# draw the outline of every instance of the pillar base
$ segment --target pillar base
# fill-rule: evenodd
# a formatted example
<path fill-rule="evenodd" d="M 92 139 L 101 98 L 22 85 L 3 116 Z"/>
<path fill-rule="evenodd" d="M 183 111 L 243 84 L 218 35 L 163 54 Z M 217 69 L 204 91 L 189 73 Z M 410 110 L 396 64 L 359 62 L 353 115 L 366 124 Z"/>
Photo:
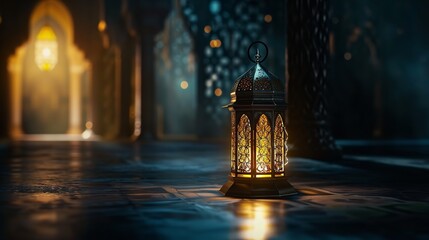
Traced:
<path fill-rule="evenodd" d="M 291 195 L 297 194 L 297 192 L 292 185 L 288 182 L 286 177 L 264 179 L 260 179 L 250 178 L 252 179 L 235 178 L 230 176 L 227 181 L 220 190 L 225 196 L 235 197 L 242 198 L 279 198 Z"/>
<path fill-rule="evenodd" d="M 67 130 L 67 134 L 73 134 L 71 135 L 76 134 L 81 134 L 82 132 L 82 130 L 78 127 L 69 127 L 68 132 Z"/>

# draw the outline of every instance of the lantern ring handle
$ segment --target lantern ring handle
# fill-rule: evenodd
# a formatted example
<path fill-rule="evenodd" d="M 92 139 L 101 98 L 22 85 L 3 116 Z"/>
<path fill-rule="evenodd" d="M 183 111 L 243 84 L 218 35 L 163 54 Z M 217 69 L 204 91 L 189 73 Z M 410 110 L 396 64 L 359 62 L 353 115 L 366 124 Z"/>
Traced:
<path fill-rule="evenodd" d="M 259 63 L 265 61 L 268 55 L 268 48 L 266 44 L 264 42 L 260 41 L 256 41 L 252 43 L 249 46 L 247 51 L 249 60 L 254 63 Z M 250 51 L 252 47 L 256 44 L 258 44 L 258 43 L 263 45 L 266 51 L 266 55 L 260 60 L 256 60 L 256 61 L 252 59 L 252 57 L 250 55 Z M 257 52 L 257 55 L 259 55 L 259 52 Z M 256 56 L 255 57 L 256 59 Z"/>

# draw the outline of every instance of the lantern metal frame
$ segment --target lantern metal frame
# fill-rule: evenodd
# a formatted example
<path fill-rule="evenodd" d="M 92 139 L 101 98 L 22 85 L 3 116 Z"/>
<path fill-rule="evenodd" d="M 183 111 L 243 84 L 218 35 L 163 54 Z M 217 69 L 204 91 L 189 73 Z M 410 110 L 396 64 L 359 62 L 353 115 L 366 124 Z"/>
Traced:
<path fill-rule="evenodd" d="M 261 60 L 258 48 L 257 48 L 254 62 L 250 57 L 250 49 L 256 44 L 262 44 L 266 50 L 266 55 L 268 55 L 268 49 L 265 43 L 258 41 L 251 44 L 248 49 L 248 55 L 250 60 L 256 64 L 245 73 L 236 79 L 234 86 L 231 92 L 231 103 L 226 106 L 231 113 L 231 154 L 230 158 L 231 170 L 228 180 L 219 190 L 227 196 L 235 197 L 256 198 L 277 198 L 297 193 L 292 185 L 286 180 L 288 178 L 286 169 L 287 163 L 287 132 L 285 127 L 286 111 L 287 107 L 283 85 L 278 78 L 268 71 L 260 64 L 267 56 Z M 257 159 L 260 149 L 257 149 L 257 136 L 257 126 L 263 114 L 267 118 L 269 129 L 269 164 L 264 165 L 269 169 L 261 172 L 257 172 Z M 250 147 L 250 166 L 250 170 L 242 171 L 238 168 L 239 160 L 239 125 L 243 114 L 247 117 L 250 125 Z M 282 171 L 276 171 L 275 166 L 276 136 L 276 118 L 281 117 L 282 145 L 282 149 L 283 166 Z M 249 141 L 246 137 L 243 141 Z"/>

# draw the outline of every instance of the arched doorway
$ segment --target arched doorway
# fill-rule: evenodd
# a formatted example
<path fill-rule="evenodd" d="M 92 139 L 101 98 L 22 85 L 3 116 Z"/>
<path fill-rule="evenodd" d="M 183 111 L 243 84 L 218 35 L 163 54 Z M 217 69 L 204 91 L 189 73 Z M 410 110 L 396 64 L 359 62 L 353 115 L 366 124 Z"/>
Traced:
<path fill-rule="evenodd" d="M 35 8 L 32 13 L 29 24 L 29 40 L 17 49 L 14 55 L 10 56 L 8 60 L 8 68 L 11 84 L 11 105 L 10 134 L 12 138 L 21 138 L 33 134 L 55 134 L 80 135 L 85 129 L 89 130 L 92 128 L 91 109 L 88 92 L 91 74 L 91 65 L 84 57 L 83 53 L 73 44 L 73 21 L 70 13 L 62 2 L 55 0 L 43 0 Z M 87 133 L 81 136 L 88 137 Z"/>

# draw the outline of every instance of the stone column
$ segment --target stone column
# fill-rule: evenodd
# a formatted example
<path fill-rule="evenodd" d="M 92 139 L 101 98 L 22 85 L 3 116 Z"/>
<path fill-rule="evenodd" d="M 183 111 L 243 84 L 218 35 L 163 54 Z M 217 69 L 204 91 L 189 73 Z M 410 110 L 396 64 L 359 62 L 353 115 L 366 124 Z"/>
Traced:
<path fill-rule="evenodd" d="M 10 82 L 11 90 L 10 94 L 11 100 L 10 98 L 11 103 L 10 114 L 10 124 L 9 133 L 12 138 L 18 138 L 23 135 L 22 126 L 22 62 L 25 51 L 25 47 L 19 47 L 15 54 L 9 59 L 8 66 L 8 71 L 10 75 L 11 84 Z"/>
<path fill-rule="evenodd" d="M 70 68 L 70 90 L 69 107 L 70 105 L 69 112 L 69 125 L 68 134 L 79 134 L 82 132 L 81 127 L 81 92 L 80 94 L 81 86 L 81 75 L 84 67 L 77 65 L 72 65 Z"/>
<path fill-rule="evenodd" d="M 141 112 L 142 108 L 141 99 L 142 99 L 141 92 L 142 88 L 141 79 L 141 62 L 142 64 L 141 57 L 141 51 L 140 40 L 138 39 L 135 47 L 134 64 L 134 68 L 133 72 L 134 76 L 134 106 L 135 118 L 134 123 L 133 138 L 136 139 L 141 136 L 142 118 L 141 120 L 142 115 Z"/>
<path fill-rule="evenodd" d="M 135 19 L 136 28 L 139 38 L 138 37 L 139 42 L 136 47 L 136 51 L 140 51 L 140 56 L 135 56 L 135 60 L 140 61 L 140 67 L 135 71 L 140 71 L 139 75 L 134 76 L 140 78 L 140 84 L 136 83 L 136 87 L 139 87 L 140 93 L 140 113 L 141 117 L 140 124 L 137 120 L 135 123 L 135 128 L 134 135 L 140 140 L 150 140 L 156 138 L 156 131 L 157 127 L 155 102 L 156 104 L 155 91 L 155 55 L 154 57 L 155 39 L 156 35 L 160 33 L 163 29 L 164 24 L 163 23 L 171 9 L 171 0 L 159 0 L 155 6 L 151 1 L 141 1 L 139 5 L 133 12 Z M 135 107 L 139 107 L 137 103 Z"/>
<path fill-rule="evenodd" d="M 297 156 L 317 158 L 325 158 L 332 159 L 340 157 L 340 152 L 335 144 L 329 124 L 329 117 L 327 107 L 327 71 L 328 49 L 328 11 L 327 0 L 311 0 L 307 1 L 297 0 L 288 0 L 288 40 L 287 44 L 288 52 L 288 67 L 290 79 L 289 78 L 288 100 L 289 106 L 288 110 L 289 122 L 288 126 L 289 136 L 290 152 L 292 156 Z"/>

